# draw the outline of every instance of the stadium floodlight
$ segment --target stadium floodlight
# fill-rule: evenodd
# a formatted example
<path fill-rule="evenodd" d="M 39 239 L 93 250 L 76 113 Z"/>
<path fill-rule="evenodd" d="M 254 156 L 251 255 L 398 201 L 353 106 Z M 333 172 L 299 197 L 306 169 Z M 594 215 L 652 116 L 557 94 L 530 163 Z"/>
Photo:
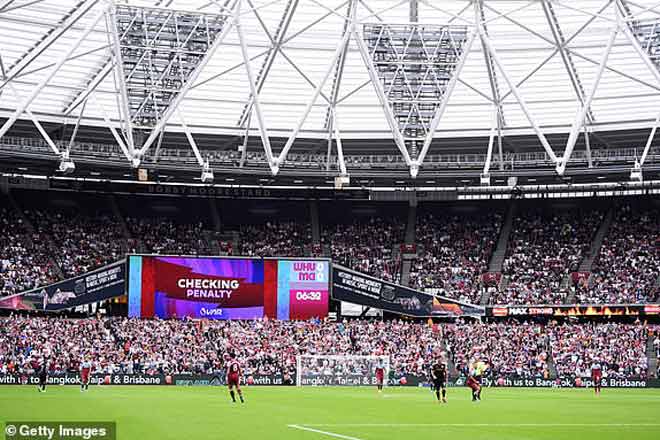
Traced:
<path fill-rule="evenodd" d="M 413 179 L 417 177 L 419 170 L 419 165 L 417 162 L 413 162 L 410 166 L 410 172 L 411 176 Z"/>
<path fill-rule="evenodd" d="M 636 160 L 634 167 L 631 169 L 630 178 L 631 181 L 642 182 L 643 178 L 642 171 L 640 163 Z"/>
<path fill-rule="evenodd" d="M 70 158 L 69 151 L 63 151 L 61 156 L 61 160 L 58 169 L 59 172 L 66 174 L 72 174 L 75 170 L 75 166 L 74 162 Z"/>
<path fill-rule="evenodd" d="M 343 176 L 336 176 L 334 180 L 334 183 L 335 189 L 341 189 L 345 186 L 351 185 L 350 184 L 350 177 L 347 175 Z"/>
<path fill-rule="evenodd" d="M 377 386 L 375 371 L 378 365 L 382 365 L 385 373 L 383 385 L 387 385 L 390 369 L 390 356 L 360 355 L 297 355 L 296 360 L 296 386 Z"/>
<path fill-rule="evenodd" d="M 214 180 L 214 175 L 210 167 L 210 165 L 208 159 L 204 162 L 204 166 L 201 175 L 201 182 L 204 183 L 212 183 Z"/>

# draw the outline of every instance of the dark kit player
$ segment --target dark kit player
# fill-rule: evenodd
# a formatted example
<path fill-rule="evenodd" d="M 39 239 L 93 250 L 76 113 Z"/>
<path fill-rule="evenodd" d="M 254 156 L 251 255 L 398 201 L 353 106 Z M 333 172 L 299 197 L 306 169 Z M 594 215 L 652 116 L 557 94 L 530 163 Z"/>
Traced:
<path fill-rule="evenodd" d="M 435 393 L 438 402 L 447 403 L 446 392 L 446 388 L 447 378 L 448 378 L 446 365 L 442 361 L 438 361 L 431 367 L 431 372 L 432 388 Z"/>
<path fill-rule="evenodd" d="M 38 373 L 39 382 L 38 389 L 39 392 L 46 392 L 46 387 L 48 375 L 48 364 L 47 360 L 44 359 L 41 363 Z"/>
<path fill-rule="evenodd" d="M 237 360 L 236 360 L 230 355 L 226 355 L 225 358 L 227 361 L 227 383 L 232 401 L 236 403 L 234 387 L 238 393 L 241 403 L 245 403 L 240 385 L 241 368 Z"/>

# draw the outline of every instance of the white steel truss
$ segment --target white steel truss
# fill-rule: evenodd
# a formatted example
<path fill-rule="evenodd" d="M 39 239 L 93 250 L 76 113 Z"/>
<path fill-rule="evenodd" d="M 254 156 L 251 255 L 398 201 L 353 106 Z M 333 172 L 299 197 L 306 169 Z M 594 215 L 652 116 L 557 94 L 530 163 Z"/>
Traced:
<path fill-rule="evenodd" d="M 163 120 L 177 98 L 189 84 L 194 73 L 208 56 L 211 49 L 226 27 L 228 19 L 228 14 L 208 14 L 181 12 L 172 10 L 140 7 L 118 4 L 112 8 L 109 15 L 111 32 L 114 38 L 116 75 L 119 88 L 123 117 L 126 124 L 125 130 L 129 139 L 129 150 L 133 147 L 132 136 L 132 128 L 153 129 Z"/>
<path fill-rule="evenodd" d="M 347 175 L 345 141 L 356 133 L 361 137 L 391 137 L 414 178 L 418 173 L 438 132 L 450 132 L 457 120 L 451 110 L 479 106 L 482 110 L 474 128 L 457 124 L 488 138 L 484 176 L 489 174 L 494 151 L 502 159 L 502 136 L 516 130 L 535 133 L 558 174 L 564 175 L 580 134 L 584 132 L 587 157 L 592 164 L 589 137 L 598 139 L 598 132 L 609 124 L 601 118 L 602 100 L 596 92 L 609 74 L 644 90 L 611 91 L 610 102 L 643 96 L 656 101 L 660 90 L 660 8 L 656 0 L 603 0 L 595 6 L 585 1 L 547 0 L 522 2 L 505 8 L 490 0 L 393 0 L 383 4 L 375 0 L 224 0 L 159 2 L 157 7 L 143 6 L 151 1 L 75 0 L 60 7 L 64 14 L 50 23 L 36 15 L 33 22 L 46 29 L 13 57 L 2 47 L 0 89 L 1 137 L 6 135 L 19 118 L 31 119 L 55 155 L 63 155 L 62 143 L 57 146 L 41 122 L 77 120 L 76 124 L 106 124 L 124 155 L 135 167 L 167 129 L 184 131 L 200 166 L 207 170 L 210 166 L 192 135 L 209 130 L 245 132 L 240 165 L 247 160 L 247 136 L 258 128 L 270 171 L 277 174 L 300 135 L 328 140 L 328 172 L 333 143 L 337 151 L 337 172 Z M 552 64 L 553 57 L 561 58 L 573 95 L 555 99 L 551 87 L 541 94 L 527 89 Z M 277 56 L 286 61 L 306 89 L 298 93 L 299 102 L 274 97 L 269 78 L 278 78 Z M 0 25 L 27 25 L 22 15 L 54 1 L 45 0 L 36 2 L 0 2 Z M 234 104 L 230 125 L 218 127 L 199 122 L 196 100 L 214 103 L 220 112 Z M 510 53 L 532 54 L 535 46 L 510 40 L 500 41 L 502 35 L 514 35 L 514 29 L 550 49 L 544 58 L 524 63 Z M 630 122 L 651 130 L 635 168 L 641 171 L 660 123 L 660 111 Z M 224 79 L 244 67 L 241 85 L 249 98 L 216 98 Z M 319 42 L 324 58 L 316 63 L 296 60 L 297 53 L 314 49 L 314 43 L 298 43 L 318 27 L 327 41 Z M 354 116 L 368 99 L 370 110 L 382 110 L 385 119 L 379 128 L 355 129 L 361 122 Z M 78 87 L 63 83 L 62 78 L 79 63 L 96 54 L 95 61 Z M 544 118 L 538 102 L 547 102 L 549 110 L 561 105 L 567 121 L 555 126 Z M 569 132 L 564 152 L 558 157 L 545 134 Z M 55 89 L 63 98 L 50 113 L 35 103 Z M 219 46 L 233 48 L 235 60 L 218 68 Z M 638 72 L 622 68 L 624 45 L 637 60 Z M 281 151 L 272 151 L 270 136 L 275 132 L 288 138 Z M 470 66 L 470 50 L 482 52 L 486 66 Z M 512 102 L 522 110 L 523 119 L 508 107 L 506 127 L 502 108 Z M 196 80 L 217 51 L 217 56 L 203 81 Z M 584 64 L 595 65 L 595 76 L 583 74 Z M 529 23 L 547 23 L 549 34 Z M 471 49 L 476 38 L 481 41 L 481 49 Z M 279 112 L 289 113 L 285 125 Z M 105 31 L 100 31 L 102 18 L 106 19 Z M 95 38 L 104 44 L 85 44 Z M 263 32 L 267 38 L 258 39 L 256 32 Z M 592 26 L 601 32 L 597 41 Z M 334 23 L 332 29 L 323 27 L 323 23 Z M 192 88 L 196 96 L 185 99 Z M 224 41 L 232 29 L 237 33 Z"/>
<path fill-rule="evenodd" d="M 362 37 L 366 43 L 368 51 L 368 63 L 367 67 L 378 80 L 374 85 L 378 90 L 378 95 L 390 121 L 395 121 L 396 125 L 392 127 L 399 148 L 406 151 L 411 167 L 411 174 L 416 174 L 420 164 L 423 160 L 441 115 L 444 104 L 449 98 L 466 54 L 469 50 L 467 26 L 461 26 L 406 24 L 377 24 L 363 24 Z"/>

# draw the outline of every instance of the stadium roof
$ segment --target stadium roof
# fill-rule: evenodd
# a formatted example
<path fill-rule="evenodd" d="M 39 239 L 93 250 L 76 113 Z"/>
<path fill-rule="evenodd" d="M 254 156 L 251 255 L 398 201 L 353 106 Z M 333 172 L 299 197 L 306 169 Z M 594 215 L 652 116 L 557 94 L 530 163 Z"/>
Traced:
<path fill-rule="evenodd" d="M 467 37 L 452 68 L 457 80 L 444 87 L 446 103 L 432 138 L 483 137 L 493 133 L 498 124 L 505 136 L 539 134 L 539 151 L 543 151 L 541 135 L 576 130 L 598 131 L 625 130 L 652 127 L 657 119 L 660 94 L 660 74 L 655 70 L 656 25 L 647 29 L 649 45 L 637 37 L 638 47 L 631 40 L 641 25 L 660 19 L 660 7 L 655 0 L 470 1 L 446 0 L 133 0 L 116 4 L 187 12 L 192 17 L 201 13 L 227 21 L 221 34 L 209 37 L 211 48 L 217 36 L 217 49 L 203 51 L 198 74 L 191 76 L 190 88 L 165 123 L 165 131 L 184 131 L 184 122 L 191 133 L 243 135 L 247 127 L 252 136 L 260 135 L 260 119 L 271 137 L 289 137 L 312 105 L 297 137 L 309 139 L 331 137 L 384 139 L 393 137 L 392 121 L 388 121 L 388 106 L 379 100 L 376 68 L 370 72 L 356 39 L 364 36 L 365 24 L 412 24 L 429 27 L 450 25 L 465 29 Z M 14 115 L 25 99 L 35 94 L 28 108 L 39 121 L 117 127 L 128 144 L 126 113 L 122 111 L 122 68 L 113 62 L 117 39 L 116 5 L 104 0 L 0 0 L 0 58 L 4 80 L 0 80 L 0 117 L 28 119 L 29 114 Z M 254 110 L 249 79 L 243 56 L 247 55 L 258 94 L 259 111 Z M 357 33 L 349 34 L 345 52 L 341 44 L 352 22 Z M 585 101 L 584 124 L 575 117 Z M 149 134 L 148 130 L 134 142 L 136 150 Z M 238 16 L 246 47 L 241 46 Z M 48 79 L 58 61 L 65 63 Z M 313 100 L 316 86 L 321 93 Z M 560 159 L 564 149 L 555 152 Z M 337 131 L 331 132 L 335 120 Z"/>

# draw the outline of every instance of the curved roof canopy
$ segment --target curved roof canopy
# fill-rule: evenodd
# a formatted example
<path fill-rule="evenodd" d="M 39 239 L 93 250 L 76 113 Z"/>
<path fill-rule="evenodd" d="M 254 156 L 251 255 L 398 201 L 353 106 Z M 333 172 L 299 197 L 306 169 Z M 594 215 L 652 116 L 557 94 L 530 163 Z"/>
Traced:
<path fill-rule="evenodd" d="M 535 134 L 551 158 L 555 152 L 559 169 L 563 151 L 550 152 L 543 142 L 543 134 L 652 127 L 659 112 L 660 76 L 655 66 L 660 28 L 660 6 L 656 0 L 534 0 L 530 1 L 394 0 L 134 0 L 116 3 L 103 0 L 0 0 L 0 117 L 34 118 L 42 121 L 114 126 L 126 146 L 129 158 L 146 143 L 154 142 L 159 129 L 204 133 L 261 135 L 266 147 L 268 136 L 318 138 L 396 138 L 400 132 L 399 150 L 414 166 L 430 138 L 487 136 L 499 129 L 504 135 Z M 170 50 L 177 53 L 174 67 L 135 66 L 165 53 L 153 45 L 168 32 L 177 40 Z M 129 109 L 135 94 L 135 70 L 144 74 L 137 81 L 151 81 L 138 93 L 149 94 L 159 107 L 152 118 L 134 116 L 155 105 L 151 102 Z M 422 108 L 415 93 L 426 83 L 440 104 Z M 207 41 L 180 58 L 188 34 Z M 393 56 L 396 64 L 413 63 L 412 68 L 389 71 L 381 56 Z M 144 41 L 126 42 L 127 32 L 150 28 Z M 178 83 L 153 82 L 165 70 L 179 76 Z M 394 102 L 408 99 L 417 103 L 402 107 Z M 271 163 L 275 169 L 281 152 L 275 151 Z M 425 56 L 409 55 L 414 48 L 425 52 Z M 400 114 L 405 110 L 408 120 L 402 124 Z"/>

